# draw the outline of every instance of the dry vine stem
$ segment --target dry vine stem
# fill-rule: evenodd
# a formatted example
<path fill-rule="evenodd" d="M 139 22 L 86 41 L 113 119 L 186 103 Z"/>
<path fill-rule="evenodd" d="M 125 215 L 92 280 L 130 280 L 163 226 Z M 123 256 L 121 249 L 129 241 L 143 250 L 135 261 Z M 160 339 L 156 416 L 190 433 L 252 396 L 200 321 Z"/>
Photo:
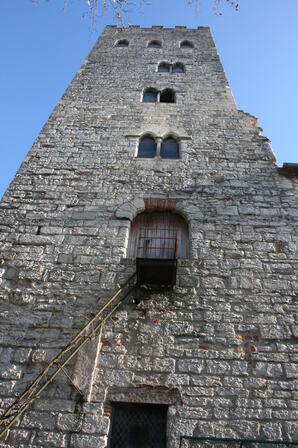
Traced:
<path fill-rule="evenodd" d="M 95 22 L 98 17 L 104 17 L 107 11 L 111 9 L 114 13 L 114 17 L 119 21 L 122 27 L 128 24 L 128 20 L 129 12 L 133 9 L 137 8 L 136 3 L 132 0 L 80 0 L 86 4 L 89 13 L 91 24 L 91 28 L 93 28 Z M 228 4 L 237 11 L 239 6 L 238 1 L 236 0 L 209 0 L 213 5 L 214 9 L 217 14 L 221 15 L 221 8 L 222 4 L 226 3 Z M 197 14 L 198 12 L 200 0 L 176 0 L 175 1 L 184 2 L 189 5 L 193 5 L 195 2 Z M 149 6 L 151 5 L 145 0 L 139 0 L 139 5 L 138 7 L 141 12 L 144 5 Z M 69 5 L 69 0 L 64 0 L 64 11 L 66 11 Z M 40 2 L 40 0 L 32 0 L 32 2 L 36 4 Z"/>

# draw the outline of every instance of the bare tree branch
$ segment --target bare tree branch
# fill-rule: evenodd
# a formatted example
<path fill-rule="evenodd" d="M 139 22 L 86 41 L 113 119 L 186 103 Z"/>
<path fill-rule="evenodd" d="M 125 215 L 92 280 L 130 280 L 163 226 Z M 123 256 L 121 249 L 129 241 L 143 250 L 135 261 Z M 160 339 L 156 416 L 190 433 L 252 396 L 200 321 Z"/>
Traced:
<path fill-rule="evenodd" d="M 146 0 L 139 0 L 139 6 L 136 5 L 135 0 L 81 0 L 81 2 L 85 4 L 90 18 L 91 30 L 93 30 L 96 20 L 105 16 L 108 10 L 113 11 L 114 16 L 119 22 L 123 26 L 127 25 L 129 21 L 129 13 L 134 9 L 138 8 L 141 12 L 144 5 L 150 6 L 150 3 Z M 221 15 L 221 8 L 223 4 L 229 4 L 237 12 L 239 8 L 239 4 L 237 0 L 210 0 L 211 5 L 212 3 L 216 14 Z M 198 13 L 199 4 L 200 0 L 180 0 L 185 2 L 187 6 L 195 3 L 197 12 Z M 69 0 L 64 0 L 64 9 L 65 13 L 69 5 Z M 41 0 L 31 0 L 34 4 L 38 4 Z M 52 0 L 45 0 L 50 1 Z"/>

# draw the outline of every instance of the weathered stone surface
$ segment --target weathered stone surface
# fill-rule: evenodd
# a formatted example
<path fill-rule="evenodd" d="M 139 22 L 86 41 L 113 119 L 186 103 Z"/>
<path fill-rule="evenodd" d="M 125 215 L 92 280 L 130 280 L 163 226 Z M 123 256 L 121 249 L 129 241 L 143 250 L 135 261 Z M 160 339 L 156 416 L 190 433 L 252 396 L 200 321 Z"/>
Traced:
<path fill-rule="evenodd" d="M 71 434 L 70 447 L 73 448 L 100 448 L 105 446 L 106 441 L 104 437 L 97 437 L 90 435 L 83 435 L 73 434 L 72 436 Z"/>
<path fill-rule="evenodd" d="M 260 362 L 256 363 L 256 373 L 261 376 L 277 378 L 282 376 L 283 372 L 282 365 L 277 363 L 276 364 L 272 363 L 269 363 Z"/>
<path fill-rule="evenodd" d="M 59 414 L 57 420 L 57 427 L 58 429 L 63 431 L 80 432 L 82 428 L 82 424 L 84 416 L 83 414 Z"/>
<path fill-rule="evenodd" d="M 66 435 L 53 432 L 39 431 L 34 438 L 33 442 L 33 446 L 44 446 L 49 447 L 62 448 L 67 447 L 67 443 L 68 438 Z"/>
<path fill-rule="evenodd" d="M 284 367 L 287 379 L 288 378 L 298 378 L 298 367 L 297 363 L 287 364 L 288 363 L 284 364 Z"/>
<path fill-rule="evenodd" d="M 129 27 L 124 29 L 107 27 L 41 132 L 0 204 L 0 401 L 1 413 L 36 377 L 135 270 L 135 260 L 127 258 L 131 221 L 155 202 L 163 209 L 168 206 L 187 220 L 190 237 L 190 259 L 178 260 L 176 286 L 171 290 L 152 290 L 138 288 L 132 292 L 99 334 L 65 369 L 81 392 L 73 387 L 66 375 L 60 373 L 0 445 L 4 447 L 39 447 L 106 448 L 114 401 L 168 405 L 168 448 L 179 448 L 181 436 L 297 441 L 297 333 L 297 215 L 296 211 L 297 179 L 279 175 L 268 140 L 261 136 L 254 117 L 237 110 L 208 29 L 201 27 L 197 30 Z M 179 139 L 180 159 L 136 158 L 139 138 L 149 132 L 159 140 L 174 134 Z M 140 101 L 147 86 L 161 91 L 166 88 L 174 89 L 177 102 L 151 104 Z M 185 73 L 159 73 L 157 67 L 160 61 L 184 63 Z M 146 48 L 150 39 L 161 40 L 162 49 Z M 183 39 L 194 41 L 194 49 L 179 48 Z M 115 47 L 115 41 L 124 38 L 130 40 L 127 48 Z"/>

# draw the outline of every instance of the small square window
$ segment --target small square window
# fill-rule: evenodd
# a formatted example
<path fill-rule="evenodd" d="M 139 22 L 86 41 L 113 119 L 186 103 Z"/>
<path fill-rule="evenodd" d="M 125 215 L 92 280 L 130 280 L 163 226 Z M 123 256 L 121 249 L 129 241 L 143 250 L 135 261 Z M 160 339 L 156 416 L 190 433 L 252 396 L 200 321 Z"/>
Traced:
<path fill-rule="evenodd" d="M 109 448 L 166 448 L 166 427 L 167 405 L 139 404 L 113 403 L 112 419 Z"/>

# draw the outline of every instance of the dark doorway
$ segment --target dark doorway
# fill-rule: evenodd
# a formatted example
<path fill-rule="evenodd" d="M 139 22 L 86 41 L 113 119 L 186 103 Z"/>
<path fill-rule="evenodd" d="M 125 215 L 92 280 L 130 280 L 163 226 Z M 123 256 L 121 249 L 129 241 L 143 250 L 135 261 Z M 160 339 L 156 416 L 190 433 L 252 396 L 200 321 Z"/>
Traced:
<path fill-rule="evenodd" d="M 113 403 L 112 422 L 110 436 L 110 441 L 109 448 L 166 448 L 166 427 L 167 405 L 136 404 Z"/>

